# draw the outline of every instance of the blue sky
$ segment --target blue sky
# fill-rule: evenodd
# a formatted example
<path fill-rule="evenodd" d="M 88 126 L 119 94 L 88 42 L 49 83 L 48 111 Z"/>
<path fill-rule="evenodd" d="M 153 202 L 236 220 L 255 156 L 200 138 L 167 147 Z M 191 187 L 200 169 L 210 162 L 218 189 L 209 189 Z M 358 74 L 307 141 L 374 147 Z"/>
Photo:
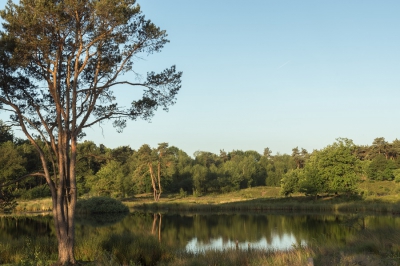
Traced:
<path fill-rule="evenodd" d="M 138 1 L 143 13 L 159 27 L 166 30 L 171 41 L 161 53 L 151 55 L 138 62 L 136 71 L 144 74 L 150 70 L 159 71 L 174 64 L 183 72 L 183 81 L 176 105 L 172 106 L 169 112 L 158 111 L 150 123 L 142 121 L 131 122 L 122 134 L 116 133 L 111 125 L 95 126 L 87 132 L 87 138 L 111 148 L 129 144 L 135 150 L 145 143 L 154 147 L 162 141 L 176 146 L 191 155 L 198 150 L 208 151 L 219 154 L 219 150 L 255 150 L 261 153 L 267 146 L 275 153 L 291 153 L 292 148 L 299 146 L 311 151 L 331 144 L 339 137 L 351 138 L 358 145 L 371 144 L 375 137 L 384 137 L 388 142 L 400 137 L 400 15 L 400 1 L 337 0 L 333 1 L 290 1 L 254 0 L 250 1 L 222 0 L 217 1 L 159 0 Z M 124 105 L 129 97 L 128 88 L 122 88 L 117 94 Z M 6 1 L 2 0 L 0 4 L 3 9 Z"/>

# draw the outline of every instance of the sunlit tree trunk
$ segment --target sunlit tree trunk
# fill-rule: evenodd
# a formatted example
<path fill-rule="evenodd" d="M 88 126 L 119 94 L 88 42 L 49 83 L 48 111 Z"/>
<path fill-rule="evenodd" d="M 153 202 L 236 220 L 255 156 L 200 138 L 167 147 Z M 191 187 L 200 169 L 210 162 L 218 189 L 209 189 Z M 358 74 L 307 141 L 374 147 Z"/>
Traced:
<path fill-rule="evenodd" d="M 151 179 L 153 191 L 153 196 L 155 201 L 158 201 L 159 197 L 158 196 L 157 186 L 156 183 L 156 179 L 152 165 L 151 161 L 150 163 L 149 161 L 148 165 Z"/>
<path fill-rule="evenodd" d="M 158 170 L 157 174 L 158 178 L 158 186 L 157 201 L 159 200 L 162 192 L 161 181 L 161 158 L 159 158 L 158 165 Z"/>

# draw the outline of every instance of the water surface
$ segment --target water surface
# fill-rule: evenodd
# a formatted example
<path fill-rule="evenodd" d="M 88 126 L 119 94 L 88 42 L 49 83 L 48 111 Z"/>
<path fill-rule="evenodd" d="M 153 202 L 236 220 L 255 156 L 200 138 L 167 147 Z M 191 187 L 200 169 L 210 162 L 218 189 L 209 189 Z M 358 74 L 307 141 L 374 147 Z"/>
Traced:
<path fill-rule="evenodd" d="M 366 228 L 377 230 L 390 227 L 400 229 L 400 218 L 395 216 L 373 216 L 356 214 L 338 215 L 316 214 L 298 215 L 286 214 L 250 213 L 234 214 L 236 213 L 215 214 L 211 213 L 193 214 L 142 213 L 134 212 L 119 220 L 115 217 L 94 216 L 89 219 L 78 218 L 76 222 L 76 233 L 77 241 L 89 241 L 95 236 L 109 234 L 123 234 L 127 232 L 153 237 L 176 250 L 196 253 L 208 250 L 239 249 L 263 249 L 286 250 L 300 246 L 305 246 L 311 241 L 319 241 L 319 243 L 327 243 L 332 242 L 345 244 L 348 239 Z M 21 217 L 0 217 L 0 241 L 5 242 L 11 239 L 22 238 L 35 238 L 40 236 L 55 237 L 52 216 Z"/>

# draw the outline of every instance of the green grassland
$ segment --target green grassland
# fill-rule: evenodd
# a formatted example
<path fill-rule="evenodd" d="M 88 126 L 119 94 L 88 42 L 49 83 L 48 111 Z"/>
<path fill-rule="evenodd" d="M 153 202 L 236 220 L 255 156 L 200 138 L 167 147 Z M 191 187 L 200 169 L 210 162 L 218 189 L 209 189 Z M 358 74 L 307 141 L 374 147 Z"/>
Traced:
<path fill-rule="evenodd" d="M 257 187 L 245 189 L 239 191 L 223 194 L 215 194 L 200 196 L 189 196 L 177 194 L 166 195 L 157 202 L 152 199 L 152 195 L 148 194 L 139 195 L 123 202 L 132 209 L 142 210 L 187 211 L 313 211 L 343 212 L 350 211 L 358 211 L 394 213 L 400 213 L 400 184 L 390 181 L 366 181 L 359 184 L 359 188 L 357 194 L 349 195 L 321 195 L 317 197 L 308 197 L 301 194 L 296 194 L 286 197 L 280 195 L 280 187 Z"/>
<path fill-rule="evenodd" d="M 400 231 L 389 229 L 377 232 L 366 229 L 352 239 L 344 246 L 339 243 L 309 243 L 307 247 L 298 246 L 288 251 L 277 251 L 239 250 L 209 251 L 199 254 L 177 253 L 150 236 L 141 235 L 116 234 L 97 236 L 89 241 L 77 241 L 75 249 L 76 257 L 82 265 L 263 265 L 307 265 L 308 261 L 312 259 L 315 265 L 400 265 L 400 246 L 397 241 L 400 237 Z M 256 187 L 229 193 L 198 196 L 178 194 L 164 194 L 159 201 L 155 203 L 151 194 L 141 194 L 122 202 L 132 210 L 163 211 L 183 212 L 188 211 L 240 211 L 317 212 L 343 212 L 350 211 L 400 214 L 400 184 L 390 181 L 366 181 L 359 184 L 357 195 L 321 195 L 317 198 L 296 194 L 289 197 L 280 196 L 280 188 L 274 187 Z M 46 265 L 55 259 L 56 250 L 55 239 L 44 239 L 31 239 L 28 245 L 24 239 L 19 239 L 14 243 L 9 243 L 1 247 L 1 255 L 9 261 L 20 262 L 16 265 Z M 51 199 L 46 198 L 41 200 L 19 201 L 16 213 L 43 212 L 51 210 Z"/>
<path fill-rule="evenodd" d="M 212 194 L 199 196 L 176 194 L 164 194 L 158 202 L 155 202 L 151 193 L 137 195 L 131 198 L 123 200 L 124 204 L 128 206 L 131 210 L 198 211 L 289 211 L 327 211 L 334 212 L 359 211 L 400 213 L 400 183 L 396 183 L 392 181 L 365 181 L 360 183 L 357 194 L 353 195 L 321 195 L 317 198 L 313 197 L 308 197 L 301 194 L 296 194 L 286 197 L 280 195 L 280 187 L 254 187 L 224 194 Z M 26 201 L 22 200 L 18 201 L 18 205 L 14 211 L 18 213 L 25 212 L 45 212 L 51 210 L 51 198 L 32 200 Z"/>

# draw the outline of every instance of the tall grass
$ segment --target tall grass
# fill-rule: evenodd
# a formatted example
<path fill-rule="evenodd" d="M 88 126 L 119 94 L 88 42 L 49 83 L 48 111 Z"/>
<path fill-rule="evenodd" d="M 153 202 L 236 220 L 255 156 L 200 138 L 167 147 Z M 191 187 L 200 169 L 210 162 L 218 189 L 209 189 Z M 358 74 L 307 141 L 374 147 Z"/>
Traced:
<path fill-rule="evenodd" d="M 197 266 L 219 265 L 223 266 L 238 265 L 236 266 L 269 265 L 283 266 L 290 265 L 307 265 L 307 261 L 314 256 L 313 250 L 306 247 L 298 247 L 287 251 L 262 250 L 249 248 L 244 250 L 228 249 L 222 251 L 214 250 L 209 250 L 203 253 L 192 254 L 184 253 L 177 255 L 173 261 L 169 263 L 161 263 L 158 265 Z"/>
<path fill-rule="evenodd" d="M 28 266 L 33 265 L 37 266 L 44 265 L 49 265 L 51 261 L 55 261 L 57 258 L 57 244 L 55 238 L 43 236 L 44 237 L 30 238 L 21 238 L 10 240 L 6 243 L 0 243 L 0 264 L 3 265 L 7 264 Z"/>
<path fill-rule="evenodd" d="M 308 243 L 308 246 L 295 246 L 291 249 L 286 251 L 253 249 L 249 247 L 244 249 L 209 250 L 202 253 L 191 253 L 183 251 L 173 251 L 159 242 L 156 237 L 139 233 L 135 234 L 128 232 L 117 233 L 111 231 L 106 234 L 99 234 L 87 239 L 78 239 L 74 254 L 81 264 L 110 266 L 125 265 L 154 265 L 165 266 L 172 265 L 181 266 L 236 265 L 240 266 L 271 265 L 277 266 L 290 265 L 306 265 L 311 257 L 316 265 L 400 265 L 400 259 L 400 232 L 395 229 L 384 229 L 376 231 L 366 229 L 359 234 L 348 240 L 345 245 L 338 243 L 322 241 Z M 1 265 L 48 265 L 55 261 L 57 252 L 54 240 L 47 237 L 39 237 L 35 239 L 19 239 L 0 246 Z"/>
<path fill-rule="evenodd" d="M 52 210 L 52 202 L 51 198 L 44 198 L 46 199 L 26 200 L 18 200 L 17 202 L 18 204 L 15 209 L 14 212 L 20 213 L 27 212 L 47 212 Z"/>

